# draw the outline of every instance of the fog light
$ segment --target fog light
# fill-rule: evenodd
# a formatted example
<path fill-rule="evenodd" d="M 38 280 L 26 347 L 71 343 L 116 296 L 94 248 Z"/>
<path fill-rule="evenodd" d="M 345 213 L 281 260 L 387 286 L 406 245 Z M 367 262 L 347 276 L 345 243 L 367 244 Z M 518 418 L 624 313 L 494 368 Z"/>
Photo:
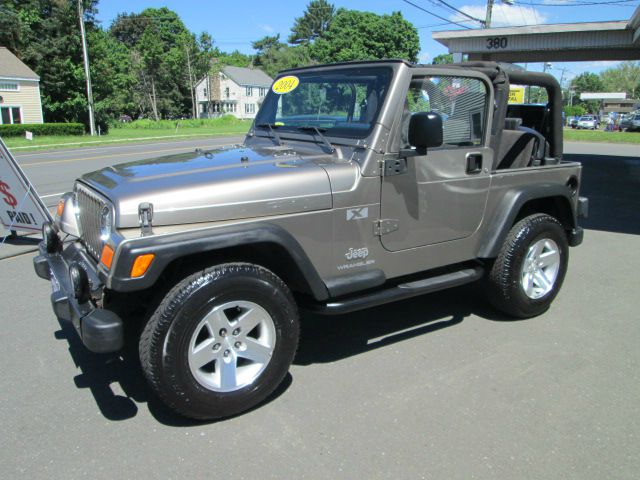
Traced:
<path fill-rule="evenodd" d="M 61 248 L 61 243 L 59 238 L 54 227 L 49 221 L 43 224 L 42 230 L 42 234 L 45 247 L 46 251 L 51 254 L 59 252 Z"/>
<path fill-rule="evenodd" d="M 89 298 L 89 292 L 90 288 L 86 271 L 76 263 L 72 263 L 69 269 L 70 278 L 75 298 L 77 299 L 80 304 L 85 303 Z"/>

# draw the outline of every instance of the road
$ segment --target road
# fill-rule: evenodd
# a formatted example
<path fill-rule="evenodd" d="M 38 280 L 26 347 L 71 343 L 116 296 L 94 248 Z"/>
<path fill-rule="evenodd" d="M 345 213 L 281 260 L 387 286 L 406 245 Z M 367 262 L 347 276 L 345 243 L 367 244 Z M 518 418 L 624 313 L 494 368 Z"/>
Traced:
<path fill-rule="evenodd" d="M 224 477 L 230 479 L 389 479 L 636 479 L 640 470 L 638 399 L 640 395 L 640 299 L 637 288 L 640 265 L 640 159 L 637 150 L 618 145 L 568 144 L 569 157 L 584 162 L 583 192 L 592 199 L 584 245 L 571 250 L 570 266 L 564 287 L 549 313 L 527 321 L 507 321 L 486 305 L 476 284 L 341 317 L 323 318 L 304 314 L 301 347 L 285 383 L 267 403 L 245 414 L 221 422 L 199 423 L 177 418 L 150 395 L 134 357 L 92 355 L 84 350 L 72 330 L 55 319 L 48 301 L 50 286 L 32 273 L 30 253 L 0 261 L 3 370 L 0 403 L 0 478 L 183 478 Z M 35 165 L 50 158 L 43 154 L 39 159 L 20 156 L 20 163 L 33 165 L 26 171 L 65 169 L 86 170 L 84 161 Z M 47 193 L 70 184 L 39 172 Z"/>

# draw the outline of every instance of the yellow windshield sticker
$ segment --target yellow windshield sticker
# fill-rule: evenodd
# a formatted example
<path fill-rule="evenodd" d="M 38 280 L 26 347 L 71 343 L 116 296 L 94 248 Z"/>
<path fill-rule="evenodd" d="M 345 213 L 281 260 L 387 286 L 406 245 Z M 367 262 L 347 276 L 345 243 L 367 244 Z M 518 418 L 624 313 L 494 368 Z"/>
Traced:
<path fill-rule="evenodd" d="M 274 83 L 272 87 L 272 91 L 277 94 L 285 94 L 290 92 L 294 90 L 299 85 L 299 81 L 298 77 L 294 76 L 285 76 L 280 78 Z"/>

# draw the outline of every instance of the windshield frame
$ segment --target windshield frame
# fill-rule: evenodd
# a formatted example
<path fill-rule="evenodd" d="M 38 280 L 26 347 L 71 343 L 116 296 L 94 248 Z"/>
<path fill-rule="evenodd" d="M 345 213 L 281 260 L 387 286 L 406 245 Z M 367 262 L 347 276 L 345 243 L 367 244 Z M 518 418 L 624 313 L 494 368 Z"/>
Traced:
<path fill-rule="evenodd" d="M 319 128 L 326 137 L 358 141 L 369 137 L 377 125 L 390 93 L 395 74 L 395 69 L 388 65 L 359 65 L 357 66 L 343 66 L 336 68 L 303 70 L 299 71 L 291 70 L 282 72 L 275 78 L 274 83 L 283 77 L 294 75 L 300 79 L 300 83 L 307 83 L 303 79 L 337 76 L 345 76 L 348 80 L 349 76 L 368 75 L 366 76 L 377 75 L 379 83 L 378 87 L 381 92 L 378 98 L 378 105 L 375 113 L 366 129 L 359 129 L 347 126 L 341 127 L 325 127 L 311 123 L 303 125 L 280 125 L 276 127 L 280 136 L 294 136 L 298 138 L 303 137 L 307 140 L 310 136 L 308 132 L 303 131 L 300 127 L 313 126 Z M 271 87 L 255 117 L 252 128 L 254 132 L 264 131 L 256 127 L 260 124 L 269 123 L 275 126 L 279 98 L 283 95 L 275 93 Z M 271 110 L 272 115 L 266 115 L 267 108 Z"/>

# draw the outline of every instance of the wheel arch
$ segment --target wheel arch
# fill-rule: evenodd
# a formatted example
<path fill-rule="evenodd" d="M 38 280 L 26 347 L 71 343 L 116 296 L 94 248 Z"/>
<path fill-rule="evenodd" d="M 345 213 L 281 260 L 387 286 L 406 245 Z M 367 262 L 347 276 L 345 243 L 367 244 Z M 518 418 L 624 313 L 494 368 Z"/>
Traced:
<path fill-rule="evenodd" d="M 243 262 L 254 263 L 270 270 L 277 275 L 295 291 L 309 295 L 319 301 L 328 298 L 327 288 L 310 260 L 296 239 L 284 229 L 274 224 L 262 223 L 219 228 L 214 230 L 201 230 L 176 234 L 145 237 L 120 245 L 114 259 L 114 268 L 107 280 L 107 287 L 116 291 L 124 292 L 151 289 L 159 279 L 192 272 L 218 263 Z M 135 257 L 145 253 L 154 253 L 156 257 L 143 277 L 131 279 L 129 273 Z"/>
<path fill-rule="evenodd" d="M 509 191 L 503 198 L 496 208 L 496 213 L 485 226 L 485 233 L 478 250 L 477 258 L 495 258 L 498 254 L 499 250 L 511 227 L 523 218 L 535 213 L 546 213 L 558 219 L 566 230 L 571 230 L 577 226 L 576 218 L 571 201 L 573 194 L 570 186 L 557 184 L 544 184 L 529 186 Z"/>

